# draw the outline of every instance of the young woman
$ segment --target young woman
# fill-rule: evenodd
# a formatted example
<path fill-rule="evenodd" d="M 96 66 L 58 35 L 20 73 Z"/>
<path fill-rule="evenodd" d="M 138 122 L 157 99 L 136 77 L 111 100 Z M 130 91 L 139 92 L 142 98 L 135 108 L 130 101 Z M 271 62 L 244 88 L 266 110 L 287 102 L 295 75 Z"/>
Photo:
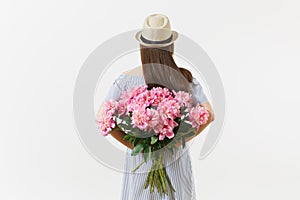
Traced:
<path fill-rule="evenodd" d="M 106 96 L 105 100 L 114 99 L 118 99 L 122 91 L 127 90 L 134 86 L 147 83 L 149 87 L 162 86 L 176 91 L 183 90 L 191 93 L 196 104 L 198 102 L 208 110 L 210 115 L 208 122 L 200 127 L 193 136 L 186 139 L 188 141 L 200 134 L 203 129 L 208 126 L 210 122 L 214 120 L 214 116 L 212 108 L 198 80 L 194 78 L 189 70 L 177 66 L 173 58 L 174 42 L 178 36 L 177 32 L 171 30 L 169 20 L 165 15 L 159 14 L 153 14 L 146 18 L 143 29 L 136 34 L 136 38 L 140 43 L 140 52 L 142 65 L 131 70 L 124 72 L 117 78 Z M 179 146 L 179 150 L 173 155 L 167 152 L 163 157 L 167 172 L 176 191 L 169 190 L 167 196 L 162 197 L 156 192 L 150 194 L 149 190 L 144 188 L 144 183 L 151 166 L 151 162 L 144 163 L 139 169 L 140 173 L 132 173 L 131 170 L 144 160 L 142 155 L 132 156 L 130 154 L 133 146 L 123 139 L 125 133 L 121 131 L 113 131 L 109 133 L 121 143 L 127 147 L 124 170 L 123 182 L 121 200 L 159 200 L 163 199 L 167 200 L 195 200 L 196 198 L 194 181 L 188 148 L 184 150 Z M 97 118 L 102 114 L 100 107 Z"/>

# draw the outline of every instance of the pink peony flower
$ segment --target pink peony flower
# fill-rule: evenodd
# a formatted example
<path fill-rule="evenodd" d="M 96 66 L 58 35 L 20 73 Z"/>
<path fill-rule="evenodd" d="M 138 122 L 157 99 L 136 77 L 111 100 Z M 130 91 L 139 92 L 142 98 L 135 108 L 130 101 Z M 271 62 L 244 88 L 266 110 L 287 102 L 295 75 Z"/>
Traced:
<path fill-rule="evenodd" d="M 148 123 L 148 131 L 154 130 L 158 125 L 159 127 L 160 119 L 159 114 L 157 110 L 153 109 L 147 109 L 149 113 L 150 119 Z"/>
<path fill-rule="evenodd" d="M 113 121 L 113 117 L 109 116 L 105 116 L 101 117 L 97 122 L 98 122 L 98 125 L 100 129 L 103 133 L 104 136 L 107 136 L 110 131 L 114 128 L 115 128 L 116 125 L 114 119 Z"/>
<path fill-rule="evenodd" d="M 168 118 L 169 119 L 173 119 L 177 117 L 181 117 L 180 109 L 180 105 L 179 102 L 173 99 L 163 99 L 158 106 L 157 110 L 158 108 L 159 113 L 164 121 L 166 122 Z"/>
<path fill-rule="evenodd" d="M 164 126 L 164 122 L 159 114 L 158 115 L 158 122 L 154 128 L 153 126 L 153 129 L 156 135 L 159 135 L 162 130 Z"/>
<path fill-rule="evenodd" d="M 108 100 L 110 101 L 106 101 L 104 104 L 104 114 L 107 115 L 113 115 L 113 114 L 115 111 L 117 107 L 117 102 L 114 100 Z"/>
<path fill-rule="evenodd" d="M 159 103 L 161 103 L 161 101 L 165 99 L 170 97 L 171 96 L 171 92 L 168 90 L 170 89 L 158 87 L 154 87 L 150 90 L 149 94 L 150 98 L 150 102 L 152 106 L 158 106 Z"/>
<path fill-rule="evenodd" d="M 98 125 L 100 129 L 103 133 L 104 137 L 105 136 L 116 126 L 114 119 L 114 114 L 118 105 L 118 103 L 117 102 L 113 100 L 109 100 L 104 103 L 104 109 L 103 107 L 104 112 L 102 116 L 97 121 Z"/>
<path fill-rule="evenodd" d="M 134 96 L 130 97 L 130 99 L 126 102 L 125 102 L 127 105 L 127 111 L 130 112 L 131 112 L 138 109 L 143 108 L 145 108 L 144 109 L 150 105 L 150 102 L 149 91 L 142 87 L 143 88 L 138 88 L 136 89 L 140 92 L 133 92 Z"/>
<path fill-rule="evenodd" d="M 126 105 L 126 108 L 128 112 L 131 111 L 133 111 L 137 105 L 136 105 L 137 103 L 140 104 L 139 106 L 141 106 L 142 103 L 140 99 L 136 99 L 139 95 L 144 93 L 147 92 L 147 85 L 141 85 L 143 86 L 139 86 L 133 87 L 127 91 L 123 91 L 119 99 L 119 102 L 121 102 Z"/>
<path fill-rule="evenodd" d="M 188 108 L 191 108 L 193 102 L 192 95 L 190 93 L 183 91 L 179 91 L 177 92 L 173 91 L 174 95 L 175 93 L 175 98 L 180 104 L 180 106 L 184 106 Z"/>
<path fill-rule="evenodd" d="M 159 135 L 159 140 L 164 140 L 165 136 L 166 136 L 170 139 L 174 137 L 173 127 L 166 125 L 162 128 L 162 129 Z"/>
<path fill-rule="evenodd" d="M 122 101 L 119 101 L 117 106 L 116 110 L 118 114 L 118 116 L 120 116 L 124 114 L 125 114 L 127 105 L 126 102 Z"/>
<path fill-rule="evenodd" d="M 127 91 L 130 97 L 132 98 L 138 96 L 140 94 L 145 92 L 146 90 L 147 92 L 147 85 L 142 85 L 133 87 L 128 91 Z"/>
<path fill-rule="evenodd" d="M 149 122 L 151 119 L 151 113 L 149 109 L 146 110 L 142 108 L 141 109 L 137 109 L 132 112 L 132 121 L 133 127 L 137 127 L 142 130 L 147 130 L 149 123 Z"/>
<path fill-rule="evenodd" d="M 209 114 L 207 110 L 202 106 L 198 105 L 200 104 L 198 102 L 197 105 L 190 110 L 189 115 L 189 121 L 193 122 L 192 123 L 192 127 L 194 128 L 197 127 L 197 129 L 203 124 L 205 124 L 208 120 Z"/>

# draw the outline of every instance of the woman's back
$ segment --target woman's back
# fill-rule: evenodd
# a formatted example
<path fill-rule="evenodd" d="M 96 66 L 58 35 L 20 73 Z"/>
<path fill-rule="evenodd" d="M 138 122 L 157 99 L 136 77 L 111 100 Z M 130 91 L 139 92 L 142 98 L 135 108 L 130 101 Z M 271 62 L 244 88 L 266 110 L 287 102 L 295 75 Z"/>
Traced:
<path fill-rule="evenodd" d="M 147 173 L 150 169 L 152 165 L 151 160 L 143 164 L 135 173 L 131 172 L 136 166 L 142 162 L 144 158 L 142 154 L 139 154 L 135 156 L 131 156 L 131 149 L 127 148 L 125 156 L 124 172 L 122 184 L 122 192 L 121 199 L 124 200 L 173 200 L 195 200 L 196 198 L 195 188 L 192 169 L 188 145 L 187 145 L 185 149 L 180 148 L 172 154 L 167 150 L 163 150 L 163 162 L 166 167 L 166 170 L 176 191 L 174 192 L 170 190 L 168 191 L 169 195 L 163 198 L 156 192 L 150 194 L 148 189 L 144 189 L 144 183 L 147 177 Z M 112 87 L 107 96 L 106 99 L 112 98 L 117 99 L 121 92 L 135 86 L 145 84 L 140 68 L 135 68 L 132 70 L 125 72 L 117 78 L 114 84 L 117 87 Z"/>
<path fill-rule="evenodd" d="M 158 193 L 150 194 L 148 189 L 144 189 L 144 183 L 147 177 L 147 173 L 151 167 L 151 161 L 142 165 L 143 166 L 134 173 L 130 172 L 144 159 L 142 155 L 131 156 L 131 149 L 127 148 L 126 152 L 122 188 L 122 200 L 134 199 L 145 200 L 161 199 L 168 200 L 192 200 L 196 199 L 195 188 L 189 150 L 189 144 L 188 143 L 185 149 L 180 148 L 173 156 L 168 150 L 164 152 L 164 163 L 166 167 L 166 170 L 169 175 L 176 192 L 169 191 L 169 195 L 164 198 L 161 198 Z M 120 96 L 123 91 L 128 90 L 132 87 L 145 84 L 142 69 L 141 67 L 136 67 L 121 74 L 114 82 L 105 98 L 105 100 L 115 99 L 116 101 Z M 193 78 L 191 85 L 190 83 L 193 98 L 196 102 L 205 103 L 207 98 L 202 89 L 202 87 L 196 78 Z"/>

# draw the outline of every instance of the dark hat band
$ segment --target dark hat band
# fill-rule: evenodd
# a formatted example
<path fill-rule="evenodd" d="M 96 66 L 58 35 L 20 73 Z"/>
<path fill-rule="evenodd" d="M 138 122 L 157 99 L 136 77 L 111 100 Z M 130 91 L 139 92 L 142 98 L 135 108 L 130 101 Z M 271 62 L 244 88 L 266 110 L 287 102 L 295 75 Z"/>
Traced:
<path fill-rule="evenodd" d="M 145 38 L 141 35 L 140 38 L 144 43 L 151 44 L 163 44 L 171 42 L 173 37 L 173 33 L 168 39 L 160 41 L 155 41 L 149 40 Z"/>

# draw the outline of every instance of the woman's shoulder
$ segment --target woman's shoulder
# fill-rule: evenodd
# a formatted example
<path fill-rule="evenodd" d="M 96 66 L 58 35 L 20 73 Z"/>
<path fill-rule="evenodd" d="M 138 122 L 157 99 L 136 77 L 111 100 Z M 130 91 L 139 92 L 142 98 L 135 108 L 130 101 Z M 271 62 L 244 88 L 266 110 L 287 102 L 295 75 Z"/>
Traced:
<path fill-rule="evenodd" d="M 133 68 L 129 70 L 123 72 L 122 75 L 130 75 L 139 76 L 143 76 L 143 71 L 141 66 L 140 66 Z"/>

